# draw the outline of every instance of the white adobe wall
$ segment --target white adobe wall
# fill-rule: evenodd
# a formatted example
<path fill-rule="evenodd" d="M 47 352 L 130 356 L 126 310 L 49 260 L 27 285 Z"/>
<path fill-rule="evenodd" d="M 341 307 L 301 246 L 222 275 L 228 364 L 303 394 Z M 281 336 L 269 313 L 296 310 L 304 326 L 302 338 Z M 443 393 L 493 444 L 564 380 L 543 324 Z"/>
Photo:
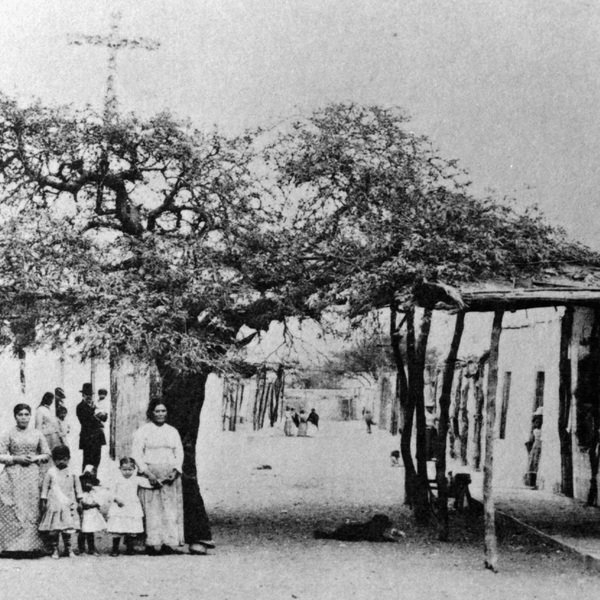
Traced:
<path fill-rule="evenodd" d="M 558 416 L 560 321 L 564 309 L 545 308 L 505 313 L 499 351 L 499 372 L 494 458 L 494 485 L 501 487 L 523 487 L 529 457 L 525 445 L 529 438 L 535 395 L 536 375 L 539 370 L 545 372 L 544 401 L 544 424 L 542 430 L 543 447 L 538 475 L 539 488 L 557 492 L 560 485 L 560 447 L 557 428 Z M 507 417 L 505 439 L 499 438 L 504 375 L 507 371 L 512 373 Z M 468 399 L 469 427 L 468 462 L 473 465 L 475 400 L 471 391 Z M 469 341 L 474 335 L 470 330 L 465 337 L 467 344 L 461 344 L 460 356 L 466 356 L 473 350 Z M 490 331 L 486 323 L 477 333 L 478 344 L 484 335 L 489 341 Z M 482 435 L 482 456 L 485 449 L 485 412 Z"/>

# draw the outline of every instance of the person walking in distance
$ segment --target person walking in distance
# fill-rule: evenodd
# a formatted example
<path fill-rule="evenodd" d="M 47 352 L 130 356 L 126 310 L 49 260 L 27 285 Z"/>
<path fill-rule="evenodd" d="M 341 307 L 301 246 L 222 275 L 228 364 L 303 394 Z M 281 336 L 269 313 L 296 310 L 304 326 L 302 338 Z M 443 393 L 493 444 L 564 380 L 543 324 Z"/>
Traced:
<path fill-rule="evenodd" d="M 372 413 L 369 409 L 365 409 L 363 414 L 365 422 L 367 429 L 367 433 L 370 434 L 372 433 L 372 427 L 375 423 L 374 422 Z"/>

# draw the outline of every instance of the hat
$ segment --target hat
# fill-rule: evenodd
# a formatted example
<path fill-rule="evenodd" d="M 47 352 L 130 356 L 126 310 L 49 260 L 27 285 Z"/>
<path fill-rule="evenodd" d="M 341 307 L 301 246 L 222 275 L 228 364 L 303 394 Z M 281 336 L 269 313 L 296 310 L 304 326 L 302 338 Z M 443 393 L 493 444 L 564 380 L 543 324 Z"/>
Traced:
<path fill-rule="evenodd" d="M 61 387 L 56 387 L 54 393 L 56 398 L 61 399 L 65 399 L 66 397 L 64 391 Z"/>
<path fill-rule="evenodd" d="M 91 485 L 96 486 L 100 484 L 99 480 L 97 478 L 93 473 L 89 472 L 84 472 L 79 478 L 81 483 L 89 482 Z"/>
<path fill-rule="evenodd" d="M 90 383 L 84 383 L 80 392 L 85 395 L 89 395 L 89 396 L 93 395 L 93 391 L 92 384 Z"/>
<path fill-rule="evenodd" d="M 108 395 L 108 391 L 104 388 L 100 388 L 97 393 L 99 394 L 97 395 Z"/>

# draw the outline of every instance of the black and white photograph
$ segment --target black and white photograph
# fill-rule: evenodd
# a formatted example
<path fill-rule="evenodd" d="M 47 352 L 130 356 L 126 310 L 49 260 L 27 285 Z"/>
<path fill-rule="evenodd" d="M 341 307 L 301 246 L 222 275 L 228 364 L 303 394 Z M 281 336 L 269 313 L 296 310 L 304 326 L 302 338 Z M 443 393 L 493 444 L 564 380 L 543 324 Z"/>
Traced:
<path fill-rule="evenodd" d="M 594 599 L 600 595 L 600 166 L 600 2 L 580 0 L 1 0 L 0 48 L 0 596 L 12 600 L 196 600 L 431 600 Z"/>

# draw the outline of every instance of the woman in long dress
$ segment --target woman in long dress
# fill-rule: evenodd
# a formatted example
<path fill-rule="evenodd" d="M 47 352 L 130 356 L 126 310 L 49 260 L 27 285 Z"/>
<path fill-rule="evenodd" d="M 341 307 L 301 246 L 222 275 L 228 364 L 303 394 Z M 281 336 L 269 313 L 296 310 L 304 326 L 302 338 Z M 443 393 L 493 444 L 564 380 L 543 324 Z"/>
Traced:
<path fill-rule="evenodd" d="M 56 447 L 60 445 L 67 445 L 66 441 L 63 437 L 59 421 L 55 413 L 52 409 L 55 395 L 50 392 L 46 392 L 43 396 L 40 404 L 36 410 L 35 421 L 35 428 L 43 434 L 51 451 Z"/>
<path fill-rule="evenodd" d="M 307 430 L 308 425 L 307 422 L 308 418 L 304 410 L 300 410 L 299 417 L 299 424 L 297 434 L 298 437 L 308 437 Z"/>
<path fill-rule="evenodd" d="M 138 466 L 139 472 L 144 480 L 140 488 L 140 498 L 145 516 L 146 546 L 149 555 L 178 553 L 177 548 L 184 544 L 183 516 L 183 502 L 181 476 L 184 454 L 181 440 L 177 430 L 166 423 L 167 409 L 163 401 L 155 400 L 150 403 L 147 413 L 149 422 L 138 429 L 133 435 L 132 455 Z"/>
<path fill-rule="evenodd" d="M 290 407 L 286 407 L 285 411 L 284 432 L 285 436 L 293 436 L 293 412 Z"/>
<path fill-rule="evenodd" d="M 49 460 L 50 452 L 46 440 L 40 431 L 28 428 L 31 416 L 31 408 L 26 404 L 17 404 L 14 409 L 16 426 L 0 437 L 0 463 L 6 465 L 0 476 L 0 553 L 4 555 L 41 554 L 45 552 L 46 546 L 38 531 L 38 526 L 40 518 L 39 503 L 42 479 L 40 465 Z"/>

